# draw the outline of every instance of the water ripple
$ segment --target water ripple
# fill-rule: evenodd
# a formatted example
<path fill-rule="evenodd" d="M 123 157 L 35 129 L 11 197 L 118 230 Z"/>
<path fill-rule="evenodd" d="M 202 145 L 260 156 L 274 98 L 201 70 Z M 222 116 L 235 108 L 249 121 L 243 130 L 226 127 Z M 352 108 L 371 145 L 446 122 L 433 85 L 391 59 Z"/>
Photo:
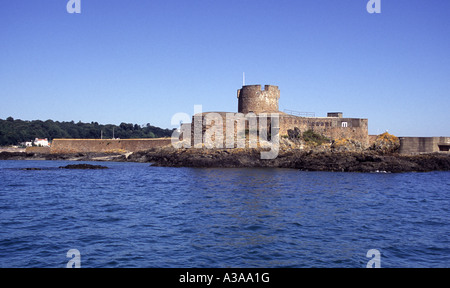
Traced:
<path fill-rule="evenodd" d="M 66 161 L 0 161 L 0 267 L 64 267 L 68 260 L 65 253 L 70 249 L 79 249 L 83 267 L 364 267 L 368 260 L 365 255 L 370 248 L 381 251 L 383 267 L 450 267 L 449 172 L 385 174 L 307 172 L 279 169 L 200 169 L 152 167 L 146 164 L 130 163 L 106 163 L 108 170 L 89 172 L 53 169 L 71 163 Z M 38 171 L 23 171 L 26 167 L 46 168 Z"/>

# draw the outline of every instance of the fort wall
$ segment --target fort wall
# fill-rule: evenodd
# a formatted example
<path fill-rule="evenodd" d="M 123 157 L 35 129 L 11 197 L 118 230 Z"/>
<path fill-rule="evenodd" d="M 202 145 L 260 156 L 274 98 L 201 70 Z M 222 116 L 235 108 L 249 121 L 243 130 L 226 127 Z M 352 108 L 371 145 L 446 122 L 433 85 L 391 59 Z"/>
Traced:
<path fill-rule="evenodd" d="M 156 139 L 80 139 L 54 139 L 50 149 L 50 153 L 55 154 L 91 153 L 115 153 L 134 152 L 147 150 L 153 148 L 165 146 L 171 144 L 171 138 L 158 138 Z"/>
<path fill-rule="evenodd" d="M 278 113 L 279 117 L 279 136 L 288 135 L 288 130 L 293 130 L 297 127 L 302 133 L 308 130 L 312 130 L 325 136 L 331 139 L 338 139 L 342 138 L 351 139 L 358 141 L 365 147 L 369 147 L 368 123 L 368 119 L 350 118 L 343 118 L 343 112 L 336 112 L 328 113 L 327 117 L 301 117 L 284 113 L 279 111 L 279 105 L 280 91 L 277 86 L 267 85 L 262 90 L 261 85 L 247 85 L 238 90 L 238 112 L 245 114 L 253 112 L 258 115 L 262 113 Z"/>
<path fill-rule="evenodd" d="M 333 140 L 342 138 L 351 139 L 358 141 L 365 147 L 368 147 L 369 143 L 368 128 L 368 119 L 350 118 L 325 117 L 319 118 L 299 117 L 288 115 L 280 115 L 280 136 L 288 135 L 288 130 L 292 130 L 298 128 L 302 133 L 308 130 L 312 130 L 317 133 L 321 134 Z"/>
<path fill-rule="evenodd" d="M 356 140 L 361 143 L 363 147 L 369 147 L 368 123 L 368 119 L 350 118 L 339 118 L 335 117 L 311 118 L 294 116 L 283 113 L 265 113 L 263 114 L 247 113 L 208 112 L 195 115 L 192 119 L 192 123 L 183 124 L 184 126 L 183 130 L 190 134 L 192 147 L 196 143 L 200 143 L 209 144 L 216 141 L 216 136 L 224 140 L 216 143 L 222 143 L 225 148 L 227 139 L 237 143 L 239 137 L 243 137 L 237 133 L 245 133 L 244 138 L 248 138 L 250 130 L 257 130 L 259 134 L 261 127 L 265 127 L 268 135 L 272 132 L 272 121 L 271 116 L 278 115 L 279 123 L 279 128 L 278 132 L 280 137 L 289 135 L 288 131 L 297 128 L 303 133 L 308 130 L 312 130 L 333 140 L 343 138 Z M 195 134 L 195 129 L 199 130 Z M 195 142 L 195 137 L 199 137 Z"/>
<path fill-rule="evenodd" d="M 400 143 L 399 154 L 417 154 L 422 153 L 443 152 L 449 152 L 450 148 L 450 137 L 399 137 Z"/>

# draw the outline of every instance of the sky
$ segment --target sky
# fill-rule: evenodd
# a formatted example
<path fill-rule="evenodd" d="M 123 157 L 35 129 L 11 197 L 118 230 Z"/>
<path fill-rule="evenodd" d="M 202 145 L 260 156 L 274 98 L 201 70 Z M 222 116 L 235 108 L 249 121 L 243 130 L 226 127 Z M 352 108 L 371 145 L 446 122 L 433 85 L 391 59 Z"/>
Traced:
<path fill-rule="evenodd" d="M 381 13 L 368 13 L 366 0 L 80 0 L 81 13 L 67 13 L 67 0 L 0 0 L 0 119 L 42 120 L 96 122 L 103 124 L 133 123 L 142 125 L 147 123 L 164 128 L 173 128 L 170 118 L 177 113 L 194 114 L 194 105 L 202 105 L 203 112 L 212 111 L 237 112 L 237 90 L 242 88 L 245 71 L 245 84 L 278 85 L 281 92 L 279 108 L 314 113 L 319 117 L 325 117 L 327 112 L 344 112 L 344 117 L 369 118 L 369 134 L 379 134 L 386 131 L 397 136 L 450 136 L 449 116 L 450 101 L 450 0 L 381 0 Z"/>

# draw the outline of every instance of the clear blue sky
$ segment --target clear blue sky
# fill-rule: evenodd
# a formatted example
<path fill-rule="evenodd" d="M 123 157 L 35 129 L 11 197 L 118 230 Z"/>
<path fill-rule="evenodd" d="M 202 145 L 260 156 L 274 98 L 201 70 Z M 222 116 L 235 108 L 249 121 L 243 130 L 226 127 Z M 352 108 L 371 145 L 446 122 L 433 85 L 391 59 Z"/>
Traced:
<path fill-rule="evenodd" d="M 450 136 L 450 0 L 381 0 L 381 14 L 369 14 L 366 10 L 367 0 L 158 0 L 81 0 L 81 14 L 69 14 L 66 10 L 67 0 L 0 0 L 0 119 L 10 116 L 16 119 L 97 122 L 103 124 L 138 123 L 170 128 L 171 116 L 179 112 L 192 114 L 195 104 L 203 104 L 203 111 L 237 111 L 236 91 L 242 86 L 242 72 L 246 73 L 246 84 L 277 84 L 281 91 L 280 108 L 316 113 L 320 117 L 331 111 L 342 111 L 346 117 L 369 118 L 369 134 L 378 134 L 387 131 L 398 136 Z"/>

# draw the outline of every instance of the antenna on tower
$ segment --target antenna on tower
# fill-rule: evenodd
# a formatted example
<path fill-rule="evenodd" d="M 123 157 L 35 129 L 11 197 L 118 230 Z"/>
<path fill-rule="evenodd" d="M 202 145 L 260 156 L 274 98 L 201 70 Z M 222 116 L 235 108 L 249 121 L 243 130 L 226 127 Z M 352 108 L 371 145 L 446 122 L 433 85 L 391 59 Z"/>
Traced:
<path fill-rule="evenodd" d="M 245 86 L 245 72 L 243 72 L 243 86 Z"/>

